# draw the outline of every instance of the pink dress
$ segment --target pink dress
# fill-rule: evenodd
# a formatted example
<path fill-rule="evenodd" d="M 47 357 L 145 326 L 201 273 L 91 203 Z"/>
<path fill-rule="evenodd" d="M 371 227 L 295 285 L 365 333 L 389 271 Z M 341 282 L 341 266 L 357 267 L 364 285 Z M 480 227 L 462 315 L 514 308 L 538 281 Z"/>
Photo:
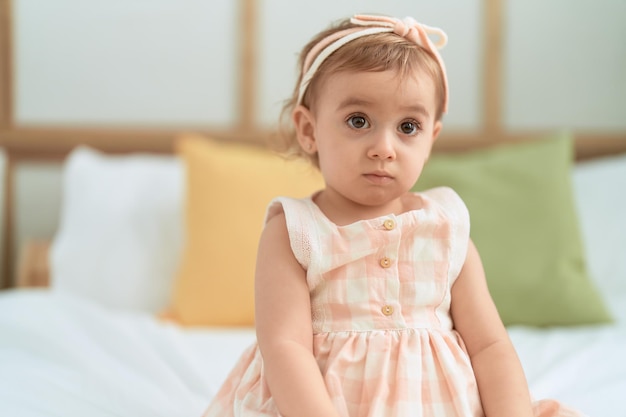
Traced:
<path fill-rule="evenodd" d="M 410 196 L 420 201 L 422 209 L 357 222 L 344 226 L 337 226 L 326 217 L 311 199 L 278 198 L 269 205 L 267 219 L 281 212 L 285 213 L 291 247 L 296 258 L 306 271 L 311 298 L 315 355 L 331 398 L 343 417 L 483 416 L 481 404 L 472 368 L 461 337 L 453 328 L 450 314 L 451 288 L 463 265 L 469 240 L 469 218 L 467 209 L 458 195 L 449 188 L 437 188 Z M 205 413 L 206 417 L 280 416 L 265 381 L 260 352 L 256 343 L 244 353 Z M 580 415 L 553 401 L 535 403 L 535 416 L 573 416 Z"/>

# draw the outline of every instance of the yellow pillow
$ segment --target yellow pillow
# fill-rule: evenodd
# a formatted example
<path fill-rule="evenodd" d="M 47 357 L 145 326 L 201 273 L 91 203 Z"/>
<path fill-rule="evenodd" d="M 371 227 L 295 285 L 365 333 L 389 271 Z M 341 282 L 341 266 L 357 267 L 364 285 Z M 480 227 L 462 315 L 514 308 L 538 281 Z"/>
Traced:
<path fill-rule="evenodd" d="M 219 143 L 203 137 L 188 135 L 178 139 L 176 145 L 177 152 L 184 162 L 186 171 L 185 243 L 180 270 L 175 283 L 172 310 L 166 315 L 184 325 L 233 326 L 254 325 L 254 278 L 257 247 L 262 229 L 267 206 L 275 196 L 305 197 L 324 187 L 322 177 L 316 169 L 304 161 L 287 161 L 267 150 L 249 145 Z"/>

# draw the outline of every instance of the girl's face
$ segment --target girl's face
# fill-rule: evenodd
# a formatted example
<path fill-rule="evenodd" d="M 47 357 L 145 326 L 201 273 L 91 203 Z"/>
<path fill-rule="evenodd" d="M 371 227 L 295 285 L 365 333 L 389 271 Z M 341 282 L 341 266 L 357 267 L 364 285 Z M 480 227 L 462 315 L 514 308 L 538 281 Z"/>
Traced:
<path fill-rule="evenodd" d="M 441 128 L 441 123 L 435 120 L 436 105 L 435 84 L 426 73 L 420 73 L 413 77 L 401 77 L 394 71 L 378 72 L 341 72 L 331 75 L 319 85 L 314 106 L 310 111 L 301 106 L 294 111 L 294 118 L 300 143 L 307 152 L 318 152 L 319 166 L 327 187 L 322 193 L 325 201 L 338 208 L 364 208 L 369 212 L 378 211 L 385 213 L 403 211 L 400 199 L 416 182 L 429 155 L 434 141 Z"/>

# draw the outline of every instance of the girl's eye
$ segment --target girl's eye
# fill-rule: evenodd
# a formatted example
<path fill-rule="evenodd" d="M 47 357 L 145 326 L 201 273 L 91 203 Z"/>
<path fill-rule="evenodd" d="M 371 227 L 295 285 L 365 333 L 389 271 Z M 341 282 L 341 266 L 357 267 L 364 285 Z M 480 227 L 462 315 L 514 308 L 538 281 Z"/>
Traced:
<path fill-rule="evenodd" d="M 419 131 L 420 127 L 419 123 L 414 121 L 406 121 L 401 123 L 399 127 L 400 131 L 404 134 L 410 135 L 415 134 Z"/>
<path fill-rule="evenodd" d="M 365 117 L 357 115 L 355 115 L 348 118 L 347 122 L 350 127 L 357 129 L 363 129 L 369 127 L 369 123 Z"/>

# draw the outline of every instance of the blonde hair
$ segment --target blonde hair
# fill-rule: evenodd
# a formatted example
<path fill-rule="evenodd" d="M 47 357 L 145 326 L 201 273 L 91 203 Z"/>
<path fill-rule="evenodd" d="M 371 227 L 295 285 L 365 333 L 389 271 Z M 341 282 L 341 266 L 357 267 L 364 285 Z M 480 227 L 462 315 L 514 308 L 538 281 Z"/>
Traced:
<path fill-rule="evenodd" d="M 434 80 L 437 101 L 435 118 L 440 121 L 444 111 L 446 96 L 445 75 L 436 58 L 428 51 L 415 43 L 393 33 L 385 32 L 364 36 L 345 44 L 331 54 L 320 66 L 314 75 L 302 97 L 301 105 L 309 109 L 313 109 L 319 87 L 328 76 L 341 71 L 350 71 L 359 72 L 363 71 L 380 72 L 390 70 L 396 71 L 401 78 L 423 71 Z M 291 118 L 294 110 L 298 104 L 299 90 L 303 75 L 303 65 L 308 54 L 320 41 L 337 32 L 357 26 L 346 19 L 319 33 L 301 51 L 298 63 L 298 78 L 291 96 L 284 104 L 281 111 L 279 137 L 274 145 L 277 151 L 289 157 L 303 157 L 318 166 L 317 154 L 311 155 L 305 152 L 298 142 Z"/>

